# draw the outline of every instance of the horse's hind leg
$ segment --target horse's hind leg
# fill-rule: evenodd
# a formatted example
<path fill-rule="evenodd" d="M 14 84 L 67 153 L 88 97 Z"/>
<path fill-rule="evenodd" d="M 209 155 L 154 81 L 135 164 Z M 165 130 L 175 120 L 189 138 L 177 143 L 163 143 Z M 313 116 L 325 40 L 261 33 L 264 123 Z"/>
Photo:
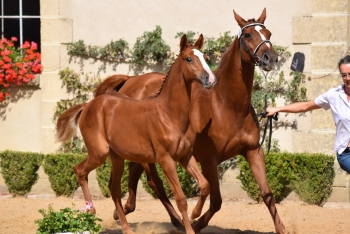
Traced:
<path fill-rule="evenodd" d="M 147 175 L 147 180 L 150 187 L 155 193 L 167 211 L 170 217 L 172 223 L 176 228 L 183 229 L 183 226 L 182 221 L 180 217 L 175 210 L 167 196 L 164 188 L 162 180 L 159 178 L 158 173 L 156 169 L 155 164 L 151 163 L 147 164 L 142 164 L 143 167 Z"/>
<path fill-rule="evenodd" d="M 184 169 L 196 180 L 200 190 L 200 195 L 198 199 L 198 201 L 190 216 L 191 222 L 198 217 L 199 217 L 202 211 L 205 201 L 208 196 L 210 192 L 210 185 L 201 172 L 199 168 L 196 159 L 192 156 L 192 152 L 186 157 L 184 157 L 179 160 L 179 162 Z"/>
<path fill-rule="evenodd" d="M 258 154 L 258 149 L 247 152 L 246 159 L 250 166 L 253 175 L 259 187 L 263 200 L 269 211 L 271 215 L 276 229 L 276 233 L 283 234 L 287 233 L 287 232 L 278 214 L 274 199 L 270 189 L 266 177 L 265 164 L 264 155 L 262 149 L 260 149 Z"/>
<path fill-rule="evenodd" d="M 127 221 L 125 215 L 122 205 L 121 200 L 121 180 L 124 169 L 124 159 L 120 157 L 115 153 L 112 150 L 110 153 L 110 157 L 112 165 L 111 179 L 110 180 L 109 187 L 113 201 L 114 201 L 116 209 L 119 219 L 121 226 L 121 227 L 123 234 L 131 234 L 135 233 L 131 230 L 130 226 Z"/>
<path fill-rule="evenodd" d="M 105 161 L 108 154 L 108 152 L 106 153 L 94 154 L 89 151 L 87 157 L 81 162 L 74 167 L 74 171 L 78 180 L 79 183 L 82 189 L 85 201 L 92 203 L 91 195 L 88 186 L 88 174 L 99 166 Z M 89 213 L 94 213 L 95 215 L 96 211 L 93 205 Z"/>
<path fill-rule="evenodd" d="M 133 162 L 129 162 L 128 169 L 129 169 L 128 176 L 129 174 L 128 181 L 128 196 L 127 201 L 124 206 L 124 211 L 126 215 L 134 211 L 136 206 L 136 198 L 137 188 L 138 182 L 144 170 L 141 164 Z M 113 216 L 115 220 L 118 220 L 119 218 L 117 213 L 115 209 Z"/>

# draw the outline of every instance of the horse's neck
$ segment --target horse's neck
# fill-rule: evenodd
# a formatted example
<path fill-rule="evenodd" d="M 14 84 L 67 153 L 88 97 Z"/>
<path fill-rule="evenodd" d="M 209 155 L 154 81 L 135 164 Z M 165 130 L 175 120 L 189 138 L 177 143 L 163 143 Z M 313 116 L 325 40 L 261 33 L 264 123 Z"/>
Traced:
<path fill-rule="evenodd" d="M 251 63 L 247 63 L 242 61 L 240 51 L 240 44 L 237 37 L 232 44 L 229 53 L 224 57 L 219 66 L 216 72 L 218 81 L 217 87 L 214 89 L 222 95 L 228 95 L 223 98 L 239 103 L 243 103 L 243 100 L 251 99 L 253 82 L 254 76 L 254 65 Z"/>
<path fill-rule="evenodd" d="M 181 62 L 177 59 L 173 65 L 166 79 L 160 94 L 159 93 L 159 98 L 161 101 L 162 108 L 164 112 L 165 112 L 172 118 L 180 119 L 181 118 L 188 119 L 187 117 L 189 109 L 190 103 L 190 96 L 191 94 L 189 86 L 185 84 L 182 72 L 181 66 Z"/>

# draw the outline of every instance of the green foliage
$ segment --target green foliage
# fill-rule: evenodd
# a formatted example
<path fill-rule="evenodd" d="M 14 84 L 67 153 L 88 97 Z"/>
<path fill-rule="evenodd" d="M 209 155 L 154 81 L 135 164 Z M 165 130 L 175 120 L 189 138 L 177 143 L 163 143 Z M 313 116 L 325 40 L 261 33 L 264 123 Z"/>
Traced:
<path fill-rule="evenodd" d="M 179 38 L 179 39 L 185 34 L 186 34 L 187 40 L 188 40 L 190 44 L 194 44 L 196 42 L 197 38 L 195 38 L 196 34 L 196 33 L 190 30 L 185 33 L 186 32 L 178 32 L 175 37 L 175 38 Z"/>
<path fill-rule="evenodd" d="M 323 206 L 332 193 L 332 185 L 334 180 L 335 174 L 333 167 L 334 163 L 334 157 L 329 157 L 322 155 L 309 155 L 308 161 L 304 159 L 305 156 L 301 154 L 295 154 L 295 162 L 294 166 L 298 165 L 297 172 L 297 176 L 295 180 L 292 185 L 295 192 L 300 199 L 310 204 L 315 204 L 321 206 Z"/>
<path fill-rule="evenodd" d="M 192 177 L 178 164 L 176 169 L 180 182 L 181 187 L 184 193 L 188 198 L 192 197 L 197 196 L 199 191 L 198 186 L 198 185 Z M 159 176 L 163 183 L 167 197 L 172 198 L 173 198 L 173 194 L 167 181 L 162 169 L 161 168 L 158 164 L 156 164 L 156 168 Z M 141 177 L 141 181 L 143 186 L 147 192 L 153 196 L 154 198 L 158 198 L 157 197 L 153 190 L 148 186 L 147 181 L 147 177 L 145 173 L 143 173 Z"/>
<path fill-rule="evenodd" d="M 69 43 L 67 46 L 68 54 L 72 56 L 86 56 L 98 59 L 102 59 L 109 60 L 115 62 L 121 62 L 128 58 L 129 56 L 129 49 L 128 44 L 125 40 L 121 39 L 120 39 L 116 41 L 111 41 L 110 43 L 103 47 L 93 46 L 90 45 L 86 46 L 84 41 L 83 40 L 79 40 L 78 42 L 73 43 Z"/>
<path fill-rule="evenodd" d="M 45 172 L 48 176 L 49 182 L 50 180 L 51 187 L 57 196 L 70 196 L 76 191 L 79 186 L 78 181 L 74 172 L 74 166 L 83 160 L 87 155 L 83 154 L 59 153 L 55 154 L 49 154 L 45 155 L 43 163 L 43 168 Z"/>
<path fill-rule="evenodd" d="M 102 193 L 105 197 L 110 197 L 111 195 L 108 185 L 109 185 L 109 180 L 111 175 L 112 167 L 110 160 L 109 159 L 105 161 L 105 163 L 96 169 L 96 177 L 97 181 Z M 125 195 L 128 191 L 128 162 L 124 160 L 124 171 L 121 180 L 121 197 L 124 197 Z"/>
<path fill-rule="evenodd" d="M 83 40 L 79 40 L 78 42 L 73 43 L 69 43 L 67 46 L 68 54 L 70 55 L 87 56 L 87 49 L 85 44 Z"/>
<path fill-rule="evenodd" d="M 58 101 L 57 104 L 54 115 L 54 120 L 64 112 L 72 106 L 81 103 L 85 102 L 89 100 L 93 97 L 93 93 L 96 88 L 101 82 L 101 78 L 93 76 L 85 75 L 85 81 L 81 81 L 80 75 L 77 73 L 67 68 L 60 71 L 59 74 L 62 81 L 63 86 L 65 86 L 69 92 L 71 92 L 75 98 Z"/>
<path fill-rule="evenodd" d="M 144 32 L 143 35 L 137 38 L 133 48 L 132 55 L 132 63 L 135 70 L 143 69 L 147 62 L 149 64 L 154 63 L 159 63 L 163 64 L 168 59 L 172 57 L 172 52 L 171 54 L 170 46 L 166 44 L 162 37 L 162 31 L 161 26 L 157 25 L 155 30 L 150 32 Z"/>
<path fill-rule="evenodd" d="M 37 172 L 40 166 L 41 160 L 42 162 L 43 155 L 39 153 L 26 152 L 12 151 L 7 150 L 0 153 L 0 163 L 1 173 L 9 192 L 14 196 L 27 196 L 30 191 L 31 191 L 32 187 L 37 181 L 39 177 Z"/>
<path fill-rule="evenodd" d="M 231 32 L 227 31 L 222 34 L 220 32 L 220 36 L 217 38 L 211 37 L 209 38 L 205 38 L 205 44 L 203 49 L 203 53 L 207 55 L 209 59 L 208 63 L 209 67 L 213 70 L 217 69 L 217 68 L 220 63 L 223 54 L 230 46 L 235 36 L 231 36 Z"/>
<path fill-rule="evenodd" d="M 271 153 L 265 157 L 266 173 L 268 183 L 277 203 L 281 202 L 284 198 L 288 196 L 291 191 L 295 191 L 301 200 L 310 204 L 315 204 L 321 206 L 325 203 L 330 196 L 332 191 L 332 186 L 335 175 L 333 167 L 334 163 L 334 157 L 322 154 L 297 153 L 295 154 L 285 152 L 281 153 Z M 236 177 L 242 182 L 242 187 L 247 193 L 249 197 L 258 202 L 262 202 L 259 189 L 252 175 L 249 165 L 243 157 L 239 155 L 238 160 L 238 165 L 241 173 Z"/>
<path fill-rule="evenodd" d="M 72 208 L 68 207 L 55 211 L 51 203 L 50 205 L 49 203 L 48 210 L 42 209 L 37 210 L 44 218 L 34 220 L 34 223 L 38 225 L 37 234 L 65 233 L 68 232 L 76 233 L 78 232 L 89 231 L 93 234 L 98 234 L 102 229 L 101 225 L 97 222 L 103 221 L 94 214 L 89 213 L 90 206 L 86 205 L 86 209 L 74 209 L 74 203 L 72 203 Z"/>
<path fill-rule="evenodd" d="M 128 44 L 125 40 L 121 39 L 120 39 L 116 41 L 112 41 L 103 48 L 100 49 L 100 58 L 109 60 L 116 61 L 120 62 L 125 60 L 125 59 L 129 58 L 129 49 Z"/>

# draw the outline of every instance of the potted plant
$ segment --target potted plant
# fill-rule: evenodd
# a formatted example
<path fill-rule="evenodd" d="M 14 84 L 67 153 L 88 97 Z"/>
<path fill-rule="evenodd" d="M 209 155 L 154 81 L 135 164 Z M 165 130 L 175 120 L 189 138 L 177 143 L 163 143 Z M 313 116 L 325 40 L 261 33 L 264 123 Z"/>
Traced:
<path fill-rule="evenodd" d="M 67 207 L 62 209 L 59 211 L 55 211 L 52 204 L 48 204 L 48 210 L 40 209 L 37 211 L 43 215 L 43 219 L 36 219 L 34 222 L 39 225 L 36 234 L 41 234 L 64 233 L 69 234 L 67 233 L 91 234 L 95 234 L 99 233 L 102 229 L 101 225 L 97 223 L 103 220 L 94 215 L 96 214 L 92 214 L 88 211 L 93 207 L 91 203 L 86 201 L 86 209 L 74 209 L 74 203 L 72 203 L 72 208 Z"/>
<path fill-rule="evenodd" d="M 1 38 L 0 41 L 0 103 L 4 101 L 6 97 L 10 97 L 10 92 L 7 91 L 10 85 L 18 85 L 27 84 L 35 78 L 35 74 L 40 74 L 42 70 L 41 59 L 41 54 L 37 51 L 38 47 L 37 43 L 25 41 L 21 47 L 15 47 L 16 37 L 12 37 L 10 41 L 5 38 Z"/>

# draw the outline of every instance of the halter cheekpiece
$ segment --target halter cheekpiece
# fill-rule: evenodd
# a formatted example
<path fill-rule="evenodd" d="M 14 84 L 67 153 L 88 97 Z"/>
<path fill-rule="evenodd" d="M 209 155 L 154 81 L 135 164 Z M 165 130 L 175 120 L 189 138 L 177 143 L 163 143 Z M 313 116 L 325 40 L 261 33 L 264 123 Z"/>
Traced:
<path fill-rule="evenodd" d="M 265 28 L 266 28 L 264 24 L 260 23 L 251 23 L 242 27 L 239 31 L 237 37 L 238 35 L 238 39 L 248 53 L 256 60 L 257 57 L 260 61 L 260 59 L 257 55 L 256 57 L 256 53 L 260 47 L 263 43 L 269 43 L 271 44 L 270 40 L 262 40 L 257 46 L 252 53 L 248 47 L 247 47 L 244 41 L 244 38 L 240 37 L 244 34 L 242 34 L 245 28 L 252 26 L 261 26 Z M 257 61 L 256 64 L 254 65 L 257 65 Z"/>

